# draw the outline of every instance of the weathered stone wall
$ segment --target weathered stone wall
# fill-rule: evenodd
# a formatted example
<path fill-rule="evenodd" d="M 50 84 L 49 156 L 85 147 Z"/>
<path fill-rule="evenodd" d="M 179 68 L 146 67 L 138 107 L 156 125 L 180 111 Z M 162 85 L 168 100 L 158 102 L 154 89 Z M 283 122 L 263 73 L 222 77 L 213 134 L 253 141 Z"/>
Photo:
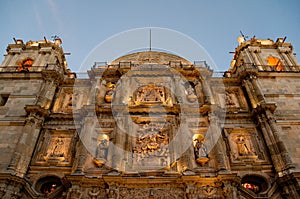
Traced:
<path fill-rule="evenodd" d="M 5 106 L 0 107 L 1 115 L 2 119 L 4 117 L 12 117 L 10 116 L 17 117 L 26 116 L 25 108 L 24 110 L 25 105 L 33 105 L 35 102 L 41 87 L 42 87 L 43 80 L 0 80 L 0 94 L 4 94 L 9 96 Z"/>
<path fill-rule="evenodd" d="M 2 121 L 0 124 L 0 149 L 1 153 L 0 158 L 0 171 L 5 171 L 9 165 L 14 153 L 15 148 L 20 136 L 21 136 L 22 132 L 23 126 L 12 126 L 8 124 L 4 125 L 1 125 Z"/>
<path fill-rule="evenodd" d="M 300 137 L 299 133 L 300 127 L 299 119 L 300 113 L 300 78 L 293 76 L 283 76 L 283 73 L 281 76 L 269 77 L 258 78 L 259 83 L 264 96 L 267 103 L 276 103 L 277 107 L 275 111 L 276 121 L 279 130 L 278 134 L 280 138 L 286 146 L 288 153 L 296 167 L 296 171 L 300 171 L 300 147 L 299 145 L 300 141 Z"/>

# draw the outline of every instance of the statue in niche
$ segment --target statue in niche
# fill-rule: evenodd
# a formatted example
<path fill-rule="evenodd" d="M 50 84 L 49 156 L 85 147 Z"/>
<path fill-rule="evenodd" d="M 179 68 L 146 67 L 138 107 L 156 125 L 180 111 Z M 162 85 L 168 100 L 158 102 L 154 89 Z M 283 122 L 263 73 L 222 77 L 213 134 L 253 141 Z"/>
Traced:
<path fill-rule="evenodd" d="M 112 99 L 113 95 L 116 85 L 114 83 L 110 82 L 109 81 L 106 85 L 106 93 L 104 98 L 106 102 L 110 103 L 111 101 L 112 103 Z"/>
<path fill-rule="evenodd" d="M 238 155 L 241 156 L 252 156 L 256 154 L 252 151 L 252 150 L 248 143 L 246 141 L 246 137 L 242 135 L 241 135 L 237 136 L 237 137 L 235 141 L 237 146 Z"/>
<path fill-rule="evenodd" d="M 197 94 L 196 96 L 194 88 L 190 85 L 188 85 L 188 88 L 186 90 L 186 96 L 188 101 L 191 102 L 195 102 L 197 99 Z"/>
<path fill-rule="evenodd" d="M 208 161 L 209 160 L 208 157 L 207 149 L 204 143 L 204 138 L 202 134 L 196 134 L 194 137 L 194 151 L 196 162 L 200 164 L 202 166 L 204 166 Z"/>
<path fill-rule="evenodd" d="M 205 145 L 204 144 L 204 140 L 203 140 L 202 140 L 197 139 L 193 141 L 196 141 L 195 148 L 195 155 L 197 158 L 206 157 L 207 157 L 207 150 Z"/>
<path fill-rule="evenodd" d="M 107 155 L 109 146 L 109 136 L 105 134 L 98 136 L 98 138 L 96 152 L 94 162 L 96 165 L 101 166 L 105 163 L 107 159 Z"/>

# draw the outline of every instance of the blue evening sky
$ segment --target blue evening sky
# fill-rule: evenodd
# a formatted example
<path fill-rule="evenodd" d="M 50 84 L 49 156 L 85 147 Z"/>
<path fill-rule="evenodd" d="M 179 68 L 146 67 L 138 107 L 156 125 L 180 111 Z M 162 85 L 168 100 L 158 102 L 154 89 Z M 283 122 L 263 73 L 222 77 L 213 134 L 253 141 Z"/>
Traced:
<path fill-rule="evenodd" d="M 225 71 L 229 67 L 232 55 L 228 53 L 238 47 L 237 38 L 241 29 L 250 39 L 255 34 L 256 38 L 265 39 L 269 38 L 275 40 L 279 37 L 287 37 L 287 41 L 293 44 L 299 60 L 300 52 L 300 0 L 243 0 L 143 0 L 83 0 L 79 1 L 71 0 L 1 0 L 0 5 L 1 38 L 0 42 L 1 54 L 5 54 L 5 50 L 8 43 L 13 43 L 13 37 L 25 40 L 42 40 L 44 36 L 49 39 L 56 34 L 63 39 L 63 49 L 67 52 L 71 52 L 71 56 L 67 56 L 68 67 L 77 72 L 88 55 L 96 46 L 110 37 L 124 31 L 136 28 L 149 27 L 157 27 L 171 29 L 182 33 L 196 41 L 208 52 L 219 70 Z M 124 39 L 110 49 L 118 48 L 118 45 L 127 45 L 126 42 L 134 42 L 134 39 L 128 40 Z M 185 49 L 184 41 L 178 41 L 173 36 L 169 44 L 178 42 Z M 99 54 L 99 60 L 93 61 L 110 61 Z"/>

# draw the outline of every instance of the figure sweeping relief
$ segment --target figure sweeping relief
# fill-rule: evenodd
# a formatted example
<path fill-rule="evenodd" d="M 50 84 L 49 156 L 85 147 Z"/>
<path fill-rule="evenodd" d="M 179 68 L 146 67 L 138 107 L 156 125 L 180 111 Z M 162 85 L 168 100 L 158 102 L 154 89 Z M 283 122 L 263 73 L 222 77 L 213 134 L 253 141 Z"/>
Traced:
<path fill-rule="evenodd" d="M 236 142 L 235 140 L 237 146 L 238 154 L 241 156 L 246 156 L 253 155 L 256 153 L 254 153 L 249 145 L 246 141 L 246 137 L 242 136 L 244 135 L 240 135 L 236 138 Z"/>

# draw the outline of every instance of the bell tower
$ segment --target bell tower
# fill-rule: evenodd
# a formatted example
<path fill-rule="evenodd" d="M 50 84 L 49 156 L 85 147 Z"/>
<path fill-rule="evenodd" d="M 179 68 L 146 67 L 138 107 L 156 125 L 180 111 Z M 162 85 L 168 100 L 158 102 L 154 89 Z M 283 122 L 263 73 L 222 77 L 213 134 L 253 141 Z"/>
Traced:
<path fill-rule="evenodd" d="M 5 152 L 0 158 L 0 171 L 7 174 L 4 178 L 9 179 L 7 183 L 1 184 L 1 187 L 6 187 L 6 191 L 1 193 L 1 198 L 16 198 L 25 176 L 28 170 L 32 155 L 43 126 L 45 119 L 49 114 L 49 110 L 52 105 L 54 96 L 57 88 L 63 79 L 67 78 L 66 60 L 61 45 L 61 39 L 57 38 L 53 41 L 45 40 L 39 41 L 29 41 L 25 43 L 19 39 L 14 39 L 15 43 L 8 45 L 6 54 L 4 60 L 0 66 L 0 110 L 1 114 L 0 125 L 0 133 L 1 139 L 0 150 Z"/>
<path fill-rule="evenodd" d="M 269 39 L 265 40 L 257 39 L 254 37 L 247 41 L 239 40 L 239 45 L 236 49 L 230 68 L 227 73 L 228 77 L 238 78 L 241 83 L 249 102 L 254 119 L 257 125 L 261 130 L 273 163 L 277 177 L 277 182 L 283 189 L 288 198 L 297 198 L 297 185 L 287 185 L 287 179 L 295 179 L 295 175 L 300 171 L 300 164 L 299 153 L 296 152 L 300 150 L 298 146 L 300 141 L 299 132 L 299 107 L 300 101 L 299 97 L 300 77 L 300 67 L 293 51 L 293 46 L 289 43 L 285 42 L 286 38 L 278 38 L 275 42 Z"/>

